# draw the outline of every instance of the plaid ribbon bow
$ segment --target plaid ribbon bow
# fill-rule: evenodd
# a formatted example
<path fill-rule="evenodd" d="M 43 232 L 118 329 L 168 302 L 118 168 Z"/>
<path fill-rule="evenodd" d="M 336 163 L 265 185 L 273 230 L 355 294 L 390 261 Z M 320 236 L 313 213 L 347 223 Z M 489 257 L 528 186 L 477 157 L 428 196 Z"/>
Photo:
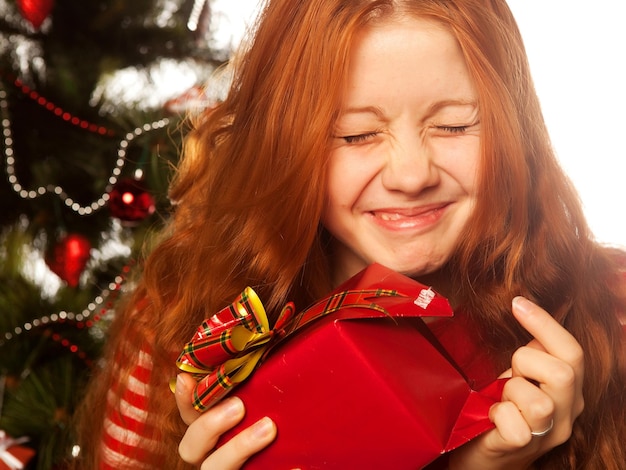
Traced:
<path fill-rule="evenodd" d="M 274 327 L 270 328 L 266 312 L 255 291 L 248 286 L 232 303 L 208 319 L 202 322 L 191 340 L 184 348 L 177 361 L 177 365 L 182 371 L 192 373 L 198 381 L 194 390 L 193 405 L 198 411 L 204 411 L 218 402 L 234 387 L 246 379 L 253 371 L 267 352 L 281 339 L 310 322 L 325 315 L 347 308 L 363 308 L 387 314 L 386 308 L 374 302 L 377 298 L 402 296 L 394 290 L 381 289 L 344 291 L 330 296 L 316 303 L 309 308 L 296 315 L 294 304 L 290 302 L 283 308 Z M 174 390 L 175 380 L 169 385 Z"/>

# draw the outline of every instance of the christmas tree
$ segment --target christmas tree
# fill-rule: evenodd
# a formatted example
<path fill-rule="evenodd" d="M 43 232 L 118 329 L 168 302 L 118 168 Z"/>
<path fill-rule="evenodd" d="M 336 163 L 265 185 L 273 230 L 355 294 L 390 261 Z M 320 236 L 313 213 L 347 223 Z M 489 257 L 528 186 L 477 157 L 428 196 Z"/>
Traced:
<path fill-rule="evenodd" d="M 151 233 L 162 225 L 168 215 L 167 185 L 180 150 L 186 114 L 192 107 L 208 105 L 218 99 L 225 85 L 208 80 L 231 53 L 231 43 L 216 41 L 216 17 L 212 2 L 183 0 L 102 0 L 82 2 L 67 0 L 0 0 L 0 113 L 4 172 L 0 182 L 0 447 L 33 453 L 19 458 L 29 461 L 28 468 L 59 468 L 80 449 L 74 448 L 71 419 L 91 370 L 96 367 L 117 296 L 129 283 L 128 277 Z M 0 458 L 0 468 L 11 468 L 7 451 Z"/>

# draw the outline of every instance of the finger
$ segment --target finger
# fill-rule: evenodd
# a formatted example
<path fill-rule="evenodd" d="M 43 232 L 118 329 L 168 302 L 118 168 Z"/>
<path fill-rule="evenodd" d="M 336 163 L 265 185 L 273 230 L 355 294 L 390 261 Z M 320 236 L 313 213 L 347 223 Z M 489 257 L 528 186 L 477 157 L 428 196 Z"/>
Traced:
<path fill-rule="evenodd" d="M 543 347 L 550 354 L 572 365 L 573 367 L 582 371 L 583 357 L 583 352 L 581 347 L 575 338 L 547 312 L 524 297 L 518 296 L 513 299 L 513 314 L 519 322 Z"/>
<path fill-rule="evenodd" d="M 213 452 L 203 463 L 201 469 L 206 470 L 218 468 L 225 470 L 235 470 L 240 468 L 248 458 L 264 448 L 273 441 L 276 436 L 277 430 L 274 422 L 270 418 L 265 417 L 241 432 Z"/>
<path fill-rule="evenodd" d="M 547 312 L 538 306 L 523 297 L 516 297 L 513 301 L 513 313 L 522 326 L 533 335 L 534 339 L 527 344 L 526 352 L 530 349 L 548 354 L 544 356 L 536 354 L 533 360 L 528 360 L 527 364 L 536 365 L 535 371 L 539 372 L 544 367 L 543 362 L 548 355 L 568 364 L 573 368 L 576 375 L 582 377 L 583 371 L 583 354 L 582 349 L 574 337 Z M 553 372 L 558 367 L 559 361 L 553 361 L 554 369 L 549 373 L 544 375 L 554 377 Z M 517 370 L 518 375 L 535 375 L 529 370 L 524 373 Z M 502 375 L 515 375 L 511 369 Z"/>
<path fill-rule="evenodd" d="M 176 379 L 175 398 L 180 415 L 185 424 L 189 425 L 201 415 L 193 406 L 193 392 L 196 382 L 190 374 L 184 373 L 180 373 Z"/>
<path fill-rule="evenodd" d="M 492 406 L 489 412 L 489 418 L 495 424 L 496 428 L 486 435 L 487 441 L 487 446 L 494 451 L 499 452 L 506 452 L 515 450 L 525 446 L 531 441 L 531 437 L 529 426 L 519 410 L 516 404 L 510 401 L 502 401 Z"/>
<path fill-rule="evenodd" d="M 542 431 L 550 427 L 550 420 L 554 419 L 555 432 L 550 434 L 567 438 L 571 432 L 571 423 L 584 410 L 584 400 L 582 389 L 583 373 L 568 363 L 545 352 L 529 347 L 521 347 L 514 353 L 511 361 L 513 378 L 509 382 L 517 379 L 527 382 L 526 391 L 527 397 L 526 401 L 521 394 L 509 398 L 519 404 L 521 409 L 526 406 L 525 416 L 534 432 Z M 552 404 L 543 401 L 539 392 L 547 395 Z M 550 413 L 549 406 L 553 407 L 550 418 L 541 419 L 541 415 Z M 533 405 L 528 400 L 537 400 Z M 531 387 L 535 388 L 534 393 Z"/>
<path fill-rule="evenodd" d="M 209 452 L 214 448 L 220 436 L 239 422 L 243 417 L 245 412 L 243 402 L 237 397 L 234 396 L 224 400 L 198 416 L 189 426 L 179 445 L 179 454 L 184 461 L 193 464 L 198 464 L 204 460 Z"/>
<path fill-rule="evenodd" d="M 555 390 L 566 389 L 571 390 L 575 387 L 577 380 L 577 373 L 573 366 L 566 362 L 556 357 L 549 354 L 530 347 L 519 347 L 512 356 L 511 362 L 512 376 L 515 377 L 521 376 L 535 381 L 543 388 L 547 386 Z"/>
<path fill-rule="evenodd" d="M 514 377 L 505 384 L 502 396 L 502 400 L 514 403 L 527 424 L 529 433 L 532 431 L 536 432 L 544 430 L 553 425 L 553 417 L 555 410 L 555 404 L 550 396 L 532 383 L 522 377 Z"/>

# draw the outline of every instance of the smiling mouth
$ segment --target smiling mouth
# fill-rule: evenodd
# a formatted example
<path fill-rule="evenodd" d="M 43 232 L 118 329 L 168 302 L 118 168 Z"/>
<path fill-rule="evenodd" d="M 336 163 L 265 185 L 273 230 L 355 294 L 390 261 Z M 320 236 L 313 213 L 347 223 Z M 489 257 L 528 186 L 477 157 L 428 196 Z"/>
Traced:
<path fill-rule="evenodd" d="M 388 221 L 396 221 L 412 217 L 413 216 L 409 216 L 397 213 L 381 213 L 373 212 L 374 216 L 380 218 L 381 220 Z"/>
<path fill-rule="evenodd" d="M 375 210 L 370 212 L 372 217 L 390 228 L 413 228 L 424 227 L 432 224 L 439 220 L 444 210 L 449 204 L 440 204 L 410 209 L 393 209 Z"/>
<path fill-rule="evenodd" d="M 415 218 L 427 216 L 439 212 L 449 205 L 448 203 L 441 203 L 443 204 L 431 205 L 426 207 L 422 207 L 409 209 L 398 209 L 394 208 L 371 211 L 371 214 L 377 218 L 387 221 L 393 221 L 411 218 Z"/>

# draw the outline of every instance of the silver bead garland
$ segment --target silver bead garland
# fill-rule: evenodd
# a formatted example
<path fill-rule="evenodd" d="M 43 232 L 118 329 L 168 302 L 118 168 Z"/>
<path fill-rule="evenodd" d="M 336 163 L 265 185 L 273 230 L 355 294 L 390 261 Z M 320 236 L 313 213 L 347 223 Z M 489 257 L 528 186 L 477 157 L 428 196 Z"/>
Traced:
<path fill-rule="evenodd" d="M 80 215 L 89 215 L 105 206 L 109 200 L 109 194 L 118 180 L 126 161 L 127 149 L 132 141 L 145 133 L 166 127 L 170 122 L 167 117 L 136 128 L 130 132 L 119 142 L 116 162 L 110 176 L 104 193 L 97 199 L 91 203 L 83 206 L 73 200 L 61 186 L 52 184 L 29 190 L 25 189 L 20 183 L 15 172 L 15 157 L 13 147 L 13 140 L 6 92 L 0 88 L 0 115 L 7 177 L 12 188 L 22 199 L 34 199 L 48 193 L 56 194 L 65 204 L 69 208 Z"/>
<path fill-rule="evenodd" d="M 50 315 L 45 315 L 25 323 L 20 326 L 16 326 L 12 331 L 5 332 L 0 339 L 0 346 L 22 334 L 26 333 L 35 328 L 45 325 L 68 321 L 83 322 L 89 320 L 97 309 L 104 305 L 108 298 L 114 293 L 119 290 L 124 280 L 123 276 L 119 275 L 109 284 L 108 289 L 104 289 L 98 296 L 93 299 L 82 312 L 77 314 L 72 312 L 61 311 Z M 100 317 L 95 318 L 96 322 Z"/>
<path fill-rule="evenodd" d="M 188 29 L 191 31 L 197 31 L 198 25 L 203 9 L 205 8 L 206 0 L 194 0 L 194 3 L 187 24 Z"/>

